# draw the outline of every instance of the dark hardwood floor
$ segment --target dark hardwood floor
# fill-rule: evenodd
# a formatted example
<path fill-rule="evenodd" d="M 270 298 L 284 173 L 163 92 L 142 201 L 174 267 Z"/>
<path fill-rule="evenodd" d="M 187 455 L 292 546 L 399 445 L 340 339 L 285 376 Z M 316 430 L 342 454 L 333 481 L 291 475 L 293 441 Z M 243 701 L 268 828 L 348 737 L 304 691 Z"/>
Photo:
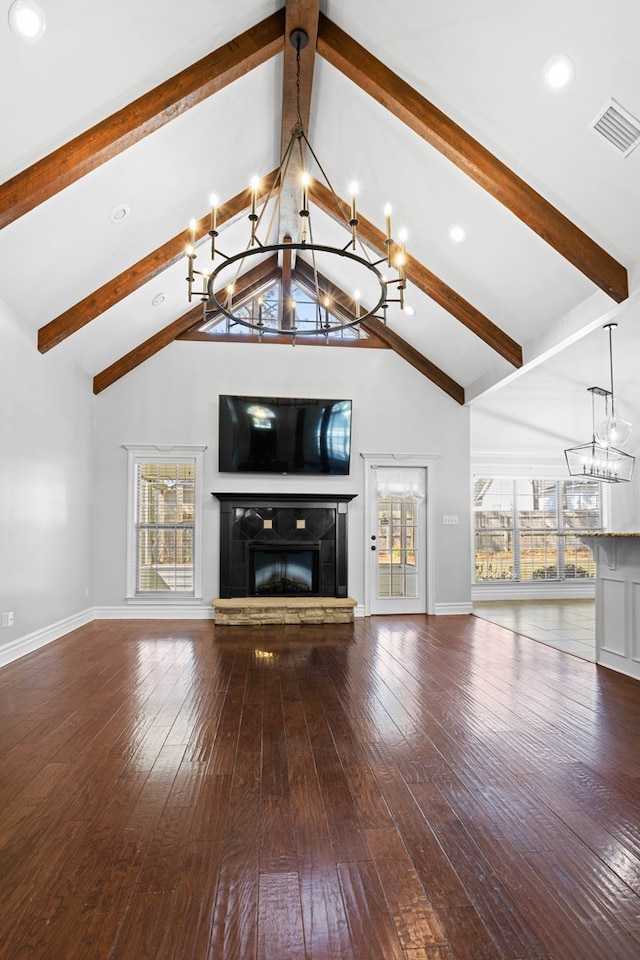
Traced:
<path fill-rule="evenodd" d="M 216 628 L 208 621 L 98 621 L 0 670 L 0 957 L 4 960 L 415 960 L 638 960 L 640 950 L 640 684 L 472 617 L 371 618 L 341 627 Z"/>

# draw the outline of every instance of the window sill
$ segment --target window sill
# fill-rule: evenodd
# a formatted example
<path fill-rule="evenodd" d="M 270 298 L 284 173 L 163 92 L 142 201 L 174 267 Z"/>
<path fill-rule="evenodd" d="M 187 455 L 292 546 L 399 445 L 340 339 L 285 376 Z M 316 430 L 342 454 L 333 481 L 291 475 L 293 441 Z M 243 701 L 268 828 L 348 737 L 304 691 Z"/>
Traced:
<path fill-rule="evenodd" d="M 135 604 L 156 603 L 160 601 L 164 604 L 169 605 L 183 605 L 185 604 L 198 605 L 202 603 L 202 597 L 189 595 L 173 595 L 169 596 L 164 592 L 150 593 L 144 595 L 126 596 L 124 599 L 127 604 Z"/>
<path fill-rule="evenodd" d="M 474 583 L 471 588 L 471 595 L 472 601 L 490 600 L 534 600 L 593 597 L 595 593 L 595 579 L 579 578 L 571 581 L 546 580 L 526 581 L 498 581 Z"/>

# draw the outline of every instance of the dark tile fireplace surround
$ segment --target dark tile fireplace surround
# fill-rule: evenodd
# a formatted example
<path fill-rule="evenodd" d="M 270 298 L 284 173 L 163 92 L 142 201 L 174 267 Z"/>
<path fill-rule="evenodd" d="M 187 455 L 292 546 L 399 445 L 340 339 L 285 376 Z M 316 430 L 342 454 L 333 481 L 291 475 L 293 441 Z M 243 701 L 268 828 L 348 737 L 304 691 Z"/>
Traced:
<path fill-rule="evenodd" d="M 221 502 L 220 543 L 220 598 L 257 597 L 347 597 L 347 506 L 355 495 L 318 494 L 314 495 L 212 493 Z"/>

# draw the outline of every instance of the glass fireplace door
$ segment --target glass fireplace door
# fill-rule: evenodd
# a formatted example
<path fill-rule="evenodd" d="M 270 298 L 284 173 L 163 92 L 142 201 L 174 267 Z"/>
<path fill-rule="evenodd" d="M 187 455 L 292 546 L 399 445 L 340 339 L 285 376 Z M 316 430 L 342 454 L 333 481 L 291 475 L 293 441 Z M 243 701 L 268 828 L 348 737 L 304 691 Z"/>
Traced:
<path fill-rule="evenodd" d="M 249 577 L 249 596 L 275 597 L 284 596 L 294 597 L 301 596 L 318 596 L 319 551 L 316 545 L 309 544 L 303 547 L 296 545 L 266 545 L 254 544 L 250 550 Z"/>

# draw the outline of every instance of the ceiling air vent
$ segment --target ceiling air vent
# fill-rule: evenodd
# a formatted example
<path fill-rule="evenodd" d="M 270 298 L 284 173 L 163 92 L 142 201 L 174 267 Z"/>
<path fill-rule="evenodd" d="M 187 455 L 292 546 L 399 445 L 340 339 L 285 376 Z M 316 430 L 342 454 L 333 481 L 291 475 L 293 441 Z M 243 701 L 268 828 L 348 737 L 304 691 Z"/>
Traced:
<path fill-rule="evenodd" d="M 621 153 L 623 157 L 628 156 L 640 141 L 640 122 L 612 98 L 605 106 L 590 126 Z"/>

